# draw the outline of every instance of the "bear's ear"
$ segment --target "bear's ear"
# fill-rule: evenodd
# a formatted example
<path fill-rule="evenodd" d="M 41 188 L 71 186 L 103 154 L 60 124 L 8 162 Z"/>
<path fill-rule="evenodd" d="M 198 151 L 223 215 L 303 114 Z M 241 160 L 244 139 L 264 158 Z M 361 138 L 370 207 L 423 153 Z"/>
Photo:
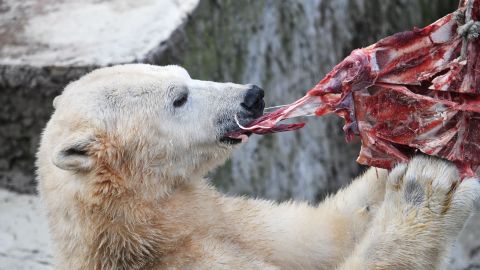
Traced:
<path fill-rule="evenodd" d="M 80 172 L 81 171 L 86 172 L 92 170 L 94 165 L 94 160 L 91 149 L 93 144 L 94 140 L 91 136 L 82 134 L 74 135 L 69 137 L 63 142 L 55 148 L 53 158 L 52 156 L 52 161 L 55 165 L 61 169 L 65 170 L 76 171 Z"/>
<path fill-rule="evenodd" d="M 56 96 L 53 101 L 52 104 L 54 109 L 57 109 L 58 105 L 59 101 L 60 103 L 60 97 L 62 96 L 58 95 L 60 96 Z"/>

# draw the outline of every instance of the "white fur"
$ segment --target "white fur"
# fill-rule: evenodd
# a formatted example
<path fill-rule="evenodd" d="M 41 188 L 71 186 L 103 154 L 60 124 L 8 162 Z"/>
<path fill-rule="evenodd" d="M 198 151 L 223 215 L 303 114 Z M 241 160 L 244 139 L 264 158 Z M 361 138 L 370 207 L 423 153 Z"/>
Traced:
<path fill-rule="evenodd" d="M 262 200 L 223 196 L 211 187 L 202 177 L 209 171 L 226 160 L 234 147 L 219 141 L 242 109 L 240 105 L 249 86 L 193 80 L 184 69 L 176 66 L 161 67 L 137 64 L 99 69 L 70 84 L 55 102 L 56 109 L 43 134 L 37 160 L 40 195 L 48 210 L 49 221 L 56 248 L 56 265 L 58 269 L 334 269 L 433 269 L 442 263 L 444 254 L 462 227 L 480 190 L 479 185 L 473 179 L 458 184 L 458 174 L 452 164 L 432 159 L 416 158 L 410 164 L 397 167 L 388 178 L 385 170 L 372 168 L 346 188 L 317 206 L 296 202 L 276 203 Z M 189 100 L 178 109 L 172 106 L 174 100 L 187 92 Z"/>

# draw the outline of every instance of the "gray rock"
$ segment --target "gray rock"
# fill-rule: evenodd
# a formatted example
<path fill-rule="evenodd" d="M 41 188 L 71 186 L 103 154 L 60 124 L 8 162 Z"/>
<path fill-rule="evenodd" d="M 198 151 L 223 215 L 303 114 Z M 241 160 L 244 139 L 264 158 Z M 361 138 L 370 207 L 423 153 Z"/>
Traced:
<path fill-rule="evenodd" d="M 0 2 L 0 101 L 2 105 L 0 117 L 0 185 L 21 192 L 35 192 L 33 161 L 40 133 L 52 110 L 51 102 L 66 84 L 94 68 L 118 63 L 143 62 L 158 64 L 179 64 L 186 67 L 194 78 L 259 84 L 267 90 L 267 104 L 272 105 L 285 104 L 301 96 L 325 74 L 331 67 L 354 48 L 367 45 L 385 35 L 428 22 L 455 8 L 453 1 L 441 0 L 432 8 L 427 0 L 342 0 L 276 1 L 272 0 L 246 1 L 183 0 L 155 1 L 63 1 L 8 0 Z M 212 175 L 213 182 L 225 191 L 280 199 L 295 198 L 316 201 L 345 183 L 361 169 L 354 161 L 358 150 L 358 144 L 345 145 L 340 120 L 333 117 L 309 120 L 309 124 L 303 131 L 254 138 L 245 146 L 237 151 L 228 163 Z"/>
<path fill-rule="evenodd" d="M 35 189 L 34 172 L 34 159 L 40 134 L 52 111 L 52 100 L 69 82 L 78 78 L 94 68 L 121 63 L 140 62 L 145 61 L 147 55 L 153 55 L 162 51 L 173 32 L 184 24 L 188 15 L 198 4 L 198 0 L 142 1 L 102 1 L 94 0 L 82 1 L 50 0 L 46 1 L 24 0 L 0 0 L 0 105 L 0 186 L 21 192 L 33 193 Z"/>
<path fill-rule="evenodd" d="M 0 23 L 1 27 L 0 37 L 2 44 L 0 48 L 0 63 L 6 65 L 25 65 L 37 67 L 54 66 L 101 66 L 140 61 L 144 59 L 146 55 L 159 48 L 161 43 L 169 39 L 171 34 L 183 24 L 187 16 L 198 4 L 199 0 L 137 1 L 127 1 L 123 0 L 111 1 L 88 0 L 84 1 L 52 0 L 43 1 L 29 0 L 8 0 L 0 2 Z"/>
<path fill-rule="evenodd" d="M 418 25 L 423 25 L 456 8 L 452 1 L 439 1 L 435 7 L 431 7 L 428 1 L 334 0 L 284 1 L 265 0 L 261 1 L 201 1 L 185 26 L 177 31 L 171 45 L 161 54 L 148 58 L 149 62 L 162 64 L 175 63 L 185 66 L 194 78 L 259 84 L 267 91 L 266 105 L 286 104 L 300 97 L 340 60 L 355 48 L 367 45 L 386 35 Z M 316 201 L 345 184 L 362 169 L 354 162 L 359 149 L 358 143 L 346 144 L 341 130 L 342 121 L 333 116 L 320 119 L 309 119 L 307 127 L 300 131 L 252 138 L 249 143 L 237 151 L 229 162 L 212 175 L 214 183 L 224 190 L 232 193 L 259 196 L 280 200 L 292 198 Z"/>

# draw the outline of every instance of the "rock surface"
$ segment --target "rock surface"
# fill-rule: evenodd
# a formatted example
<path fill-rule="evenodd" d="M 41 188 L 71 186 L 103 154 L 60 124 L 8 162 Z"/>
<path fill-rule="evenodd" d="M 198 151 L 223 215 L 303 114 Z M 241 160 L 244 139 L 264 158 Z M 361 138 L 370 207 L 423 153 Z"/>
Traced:
<path fill-rule="evenodd" d="M 267 92 L 267 105 L 285 104 L 301 96 L 325 74 L 332 66 L 356 47 L 365 46 L 383 36 L 429 22 L 454 9 L 456 1 L 441 0 L 432 8 L 428 0 L 314 0 L 277 1 L 273 0 L 225 1 L 208 0 L 130 1 L 123 0 L 111 1 L 90 0 L 81 2 L 63 1 L 5 0 L 0 3 L 0 104 L 0 185 L 21 192 L 35 192 L 33 161 L 40 133 L 52 110 L 51 102 L 67 83 L 96 67 L 129 62 L 145 62 L 157 64 L 179 64 L 186 67 L 194 78 L 260 84 Z M 359 145 L 345 145 L 340 121 L 333 117 L 313 120 L 303 131 L 255 138 L 235 153 L 232 159 L 212 176 L 214 183 L 224 190 L 232 193 L 253 195 L 282 200 L 292 198 L 316 201 L 345 183 L 360 170 L 355 161 Z"/>
<path fill-rule="evenodd" d="M 200 79 L 258 84 L 266 90 L 266 104 L 271 106 L 288 103 L 304 95 L 306 91 L 315 84 L 340 60 L 355 48 L 369 45 L 384 36 L 430 22 L 455 9 L 456 1 L 440 0 L 433 7 L 429 0 L 307 0 L 278 1 L 274 0 L 251 0 L 247 1 L 202 1 L 192 14 L 188 22 L 175 33 L 167 44 L 167 48 L 163 53 L 147 58 L 148 62 L 162 64 L 177 63 L 187 68 L 192 76 Z M 308 126 L 300 131 L 253 138 L 233 155 L 232 159 L 212 176 L 214 183 L 225 191 L 282 200 L 293 198 L 316 201 L 345 184 L 362 169 L 355 162 L 359 148 L 358 144 L 345 144 L 341 121 L 333 116 L 320 119 L 310 119 Z"/>
<path fill-rule="evenodd" d="M 31 193 L 35 192 L 34 169 L 34 158 L 40 134 L 52 111 L 52 100 L 71 81 L 76 79 L 94 68 L 113 64 L 145 61 L 146 56 L 162 52 L 171 34 L 184 24 L 188 14 L 198 5 L 198 0 L 180 0 L 158 1 L 151 0 L 129 1 L 125 0 L 109 1 L 90 0 L 86 1 L 48 0 L 44 1 L 28 0 L 0 0 L 0 105 L 0 181 L 0 185 L 17 191 Z"/>
<path fill-rule="evenodd" d="M 0 65 L 24 65 L 40 67 L 49 66 L 100 66 L 140 61 L 149 53 L 158 48 L 185 21 L 186 17 L 198 4 L 199 0 L 163 1 L 144 0 L 138 1 L 127 1 L 123 0 L 109 1 L 88 0 L 84 1 L 52 0 L 43 1 L 29 0 L 9 0 L 1 2 L 0 10 L 1 14 L 0 21 L 1 28 L 0 37 L 2 44 L 0 48 Z"/>

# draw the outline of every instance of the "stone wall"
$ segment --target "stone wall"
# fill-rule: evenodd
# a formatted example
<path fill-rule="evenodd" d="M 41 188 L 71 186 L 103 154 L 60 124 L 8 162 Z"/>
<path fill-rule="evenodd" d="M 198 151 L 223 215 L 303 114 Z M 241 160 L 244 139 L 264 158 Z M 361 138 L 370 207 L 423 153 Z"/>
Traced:
<path fill-rule="evenodd" d="M 0 111 L 0 186 L 16 191 L 26 193 L 31 193 L 35 191 L 36 183 L 34 177 L 34 167 L 35 155 L 41 132 L 49 118 L 53 109 L 52 101 L 55 96 L 61 93 L 62 89 L 68 82 L 76 79 L 87 72 L 91 68 L 55 67 L 36 67 L 21 65 L 2 65 L 0 69 Z"/>
<path fill-rule="evenodd" d="M 185 23 L 188 14 L 197 7 L 199 0 L 130 1 L 126 0 L 105 1 L 91 0 L 76 1 L 64 0 L 1 0 L 0 6 L 0 186 L 23 193 L 31 193 L 35 192 L 34 169 L 35 153 L 38 145 L 40 134 L 53 109 L 52 101 L 66 85 L 94 68 L 110 65 L 137 61 L 142 62 L 148 54 L 162 50 L 172 33 Z"/>
<path fill-rule="evenodd" d="M 438 0 L 433 7 L 428 0 L 295 0 L 287 1 L 265 0 L 202 0 L 193 10 L 186 20 L 179 20 L 176 30 L 165 40 L 161 40 L 143 55 L 138 56 L 131 61 L 159 64 L 178 64 L 186 67 L 194 78 L 242 83 L 254 83 L 262 86 L 267 92 L 267 105 L 285 104 L 301 96 L 312 86 L 336 63 L 356 47 L 364 46 L 388 34 L 425 24 L 456 8 L 456 1 Z M 22 192 L 35 192 L 33 161 L 40 133 L 52 110 L 51 102 L 67 83 L 96 67 L 124 62 L 126 58 L 114 59 L 110 54 L 101 61 L 89 54 L 80 59 L 79 53 L 88 54 L 89 50 L 79 50 L 80 45 L 72 44 L 72 50 L 66 50 L 57 44 L 28 43 L 28 33 L 43 33 L 49 29 L 22 31 L 17 19 L 18 35 L 12 38 L 15 33 L 0 33 L 0 50 L 0 101 L 2 105 L 0 117 L 0 186 Z M 359 144 L 345 144 L 340 120 L 334 117 L 310 119 L 307 127 L 300 131 L 252 138 L 249 143 L 238 150 L 230 161 L 212 175 L 213 182 L 222 189 L 232 193 L 259 196 L 281 200 L 291 198 L 316 201 L 345 183 L 361 169 L 355 162 Z M 0 24 L 12 24 L 11 17 L 19 16 L 24 24 L 36 14 L 22 14 L 18 11 L 35 10 L 32 6 L 18 8 L 16 0 L 9 0 L 0 5 L 0 11 L 9 15 L 0 20 Z M 115 41 L 115 32 L 106 38 L 101 32 L 98 36 L 101 49 L 106 41 Z M 23 37 L 21 49 L 31 58 L 22 59 L 14 45 L 19 43 L 19 37 Z M 139 46 L 119 38 L 127 35 L 123 32 L 113 46 Z M 92 10 L 103 1 L 86 1 Z M 64 30 L 49 31 L 53 41 L 59 39 L 54 35 Z M 41 61 L 34 57 L 35 50 L 42 51 Z M 66 1 L 51 1 L 53 5 L 66 5 Z M 117 6 L 118 12 L 130 12 Z M 35 64 L 29 64 L 27 59 L 34 59 Z M 138 12 L 135 6 L 129 9 Z M 59 21 L 65 18 L 58 14 Z M 33 3 L 29 0 L 20 3 Z M 54 52 L 49 55 L 48 48 Z"/>
<path fill-rule="evenodd" d="M 437 1 L 433 7 L 430 1 L 408 0 L 383 1 L 379 0 L 308 0 L 277 1 L 273 0 L 253 0 L 249 1 L 202 1 L 185 26 L 175 33 L 172 44 L 160 54 L 152 55 L 146 61 L 162 64 L 179 64 L 187 68 L 193 77 L 201 79 L 259 84 L 265 89 L 267 106 L 286 104 L 300 97 L 340 60 L 355 48 L 368 45 L 389 34 L 427 24 L 456 8 L 456 1 Z M 236 152 L 230 161 L 212 176 L 214 183 L 224 190 L 232 193 L 259 196 L 281 200 L 291 198 L 316 201 L 345 183 L 362 169 L 354 162 L 359 149 L 359 144 L 346 145 L 341 128 L 343 122 L 335 117 L 326 117 L 322 119 L 309 119 L 307 127 L 298 132 L 277 134 L 254 138 Z"/>

